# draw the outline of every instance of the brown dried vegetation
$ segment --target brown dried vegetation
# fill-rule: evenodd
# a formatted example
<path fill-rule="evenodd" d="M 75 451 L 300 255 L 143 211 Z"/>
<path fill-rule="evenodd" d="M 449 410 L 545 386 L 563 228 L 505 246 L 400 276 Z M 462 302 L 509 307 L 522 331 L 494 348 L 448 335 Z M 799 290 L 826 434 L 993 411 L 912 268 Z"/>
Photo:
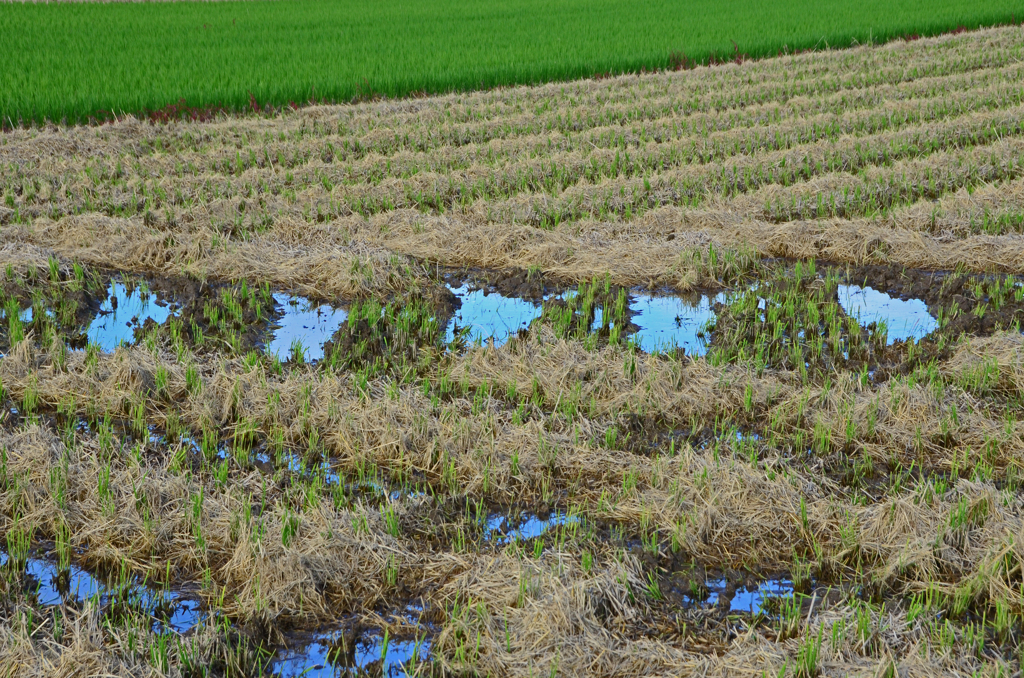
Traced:
<path fill-rule="evenodd" d="M 280 116 L 152 125 L 129 119 L 103 126 L 12 130 L 0 136 L 0 261 L 7 298 L 77 297 L 70 317 L 90 304 L 84 283 L 116 271 L 155 279 L 266 286 L 328 300 L 401 304 L 440 297 L 439 269 L 482 268 L 568 286 L 595 280 L 680 291 L 760 283 L 763 295 L 801 277 L 779 258 L 825 261 L 850 275 L 902 275 L 905 268 L 945 271 L 928 306 L 952 315 L 932 336 L 830 360 L 760 360 L 743 351 L 740 306 L 725 310 L 708 358 L 643 353 L 623 342 L 589 343 L 540 321 L 504 345 L 449 351 L 426 339 L 412 356 L 378 341 L 379 361 L 284 365 L 256 351 L 210 351 L 162 326 L 112 353 L 69 349 L 67 335 L 7 330 L 0 366 L 0 529 L 8 544 L 0 592 L 0 675 L 247 675 L 264 671 L 267 652 L 318 628 L 377 629 L 397 637 L 430 636 L 429 658 L 407 668 L 423 675 L 1011 675 L 1019 673 L 1024 625 L 1024 350 L 1018 304 L 992 302 L 1024 273 L 1024 31 L 1013 27 L 882 46 L 541 87 L 283 112 Z M 31 555 L 193 592 L 205 615 L 186 635 L 157 630 L 148 616 L 97 600 L 52 606 L 35 599 L 23 563 Z M 727 599 L 749 582 L 780 577 L 793 582 L 794 595 L 768 600 L 760 614 L 732 612 Z M 505 538 L 491 517 L 563 516 L 540 537 Z M 717 605 L 706 602 L 710 580 L 728 580 Z"/>

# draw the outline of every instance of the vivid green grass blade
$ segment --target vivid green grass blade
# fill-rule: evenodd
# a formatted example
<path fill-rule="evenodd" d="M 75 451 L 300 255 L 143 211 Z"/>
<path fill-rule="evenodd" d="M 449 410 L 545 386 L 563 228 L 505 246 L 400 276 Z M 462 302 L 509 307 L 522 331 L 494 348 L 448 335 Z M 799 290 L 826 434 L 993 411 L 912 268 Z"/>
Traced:
<path fill-rule="evenodd" d="M 371 93 L 399 96 L 419 91 L 434 92 L 573 78 L 601 73 L 667 67 L 671 52 L 684 53 L 691 60 L 730 56 L 736 46 L 751 57 L 774 54 L 781 50 L 831 46 L 1007 22 L 1024 16 L 1019 0 L 898 0 L 780 0 L 776 2 L 669 0 L 503 0 L 273 1 L 230 2 L 0 4 L 0 116 L 7 122 L 32 119 L 79 119 L 99 112 L 152 110 L 183 99 L 191 106 L 247 107 L 250 93 L 261 103 L 281 104 L 311 99 L 344 100 Z"/>

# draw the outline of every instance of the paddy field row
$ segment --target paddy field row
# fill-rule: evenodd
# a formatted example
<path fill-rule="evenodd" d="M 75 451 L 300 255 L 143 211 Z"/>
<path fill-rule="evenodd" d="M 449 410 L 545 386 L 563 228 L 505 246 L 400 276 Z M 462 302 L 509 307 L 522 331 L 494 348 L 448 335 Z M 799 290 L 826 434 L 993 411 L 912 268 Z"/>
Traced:
<path fill-rule="evenodd" d="M 0 134 L 0 398 L 0 531 L 5 535 L 0 602 L 0 668 L 19 676 L 61 671 L 118 675 L 587 675 L 1012 675 L 1020 671 L 1024 608 L 1024 504 L 1020 492 L 1024 433 L 1024 201 L 1023 28 L 1008 28 L 664 72 L 470 93 L 158 124 L 130 117 L 106 125 L 17 128 Z"/>

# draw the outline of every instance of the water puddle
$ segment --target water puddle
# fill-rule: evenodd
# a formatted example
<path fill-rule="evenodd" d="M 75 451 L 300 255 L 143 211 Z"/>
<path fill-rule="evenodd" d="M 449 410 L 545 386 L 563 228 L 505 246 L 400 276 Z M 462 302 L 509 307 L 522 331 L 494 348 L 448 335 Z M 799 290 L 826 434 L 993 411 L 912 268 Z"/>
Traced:
<path fill-rule="evenodd" d="M 541 536 L 554 527 L 561 525 L 576 524 L 580 522 L 579 516 L 570 515 L 560 512 L 553 512 L 546 519 L 530 514 L 523 515 L 518 522 L 514 524 L 510 522 L 507 516 L 503 514 L 492 514 L 488 519 L 485 527 L 484 538 L 488 541 L 492 540 L 499 545 L 506 545 L 516 541 L 524 541 Z"/>
<path fill-rule="evenodd" d="M 339 634 L 322 634 L 301 649 L 280 650 L 272 665 L 271 674 L 283 678 L 320 677 L 324 678 L 350 674 L 361 675 L 403 676 L 413 674 L 419 664 L 427 658 L 430 648 L 430 639 L 412 640 L 385 639 L 382 634 L 362 635 L 348 652 Z"/>
<path fill-rule="evenodd" d="M 40 606 L 81 605 L 90 600 L 96 600 L 103 608 L 126 607 L 154 618 L 153 630 L 158 633 L 170 631 L 180 634 L 188 633 L 204 616 L 198 601 L 184 597 L 177 592 L 154 589 L 134 580 L 124 585 L 109 584 L 74 564 L 62 573 L 56 564 L 43 557 L 28 557 L 25 570 L 29 583 L 28 592 Z M 405 676 L 414 672 L 416 666 L 429 657 L 430 639 L 425 635 L 417 639 L 393 639 L 378 632 L 363 634 L 347 651 L 340 632 L 316 634 L 300 647 L 279 650 L 271 668 L 271 675 L 292 678 L 303 676 L 330 676 L 345 675 L 349 672 L 359 675 Z M 9 560 L 7 552 L 0 549 L 0 567 L 6 566 Z M 422 611 L 414 606 L 410 608 L 414 616 Z"/>
<path fill-rule="evenodd" d="M 685 297 L 634 292 L 629 297 L 630 322 L 638 329 L 630 336 L 647 353 L 681 348 L 693 356 L 705 355 L 709 341 L 701 332 L 717 317 L 711 307 L 726 300 L 725 292 L 715 296 Z M 445 340 L 450 343 L 459 332 L 472 342 L 484 343 L 492 340 L 497 347 L 542 316 L 542 303 L 483 289 L 475 289 L 469 282 L 456 287 L 447 286 L 462 303 L 446 326 Z M 160 326 L 181 310 L 178 301 L 159 298 L 143 281 L 135 284 L 114 280 L 109 284 L 107 297 L 85 330 L 86 339 L 110 353 L 120 345 L 135 343 L 135 331 L 151 319 Z M 297 296 L 279 292 L 271 295 L 282 316 L 271 322 L 266 351 L 283 359 L 290 358 L 294 350 L 301 350 L 304 361 L 317 361 L 324 357 L 324 344 L 332 338 L 349 316 L 346 310 Z M 919 299 L 902 300 L 868 287 L 839 285 L 839 301 L 846 313 L 865 325 L 872 322 L 886 323 L 889 344 L 902 339 L 919 339 L 938 328 L 938 322 L 929 313 L 925 302 Z M 20 311 L 21 322 L 28 323 L 33 320 L 33 309 L 29 307 Z M 595 308 L 594 328 L 601 328 L 604 309 Z M 543 299 L 566 298 L 573 290 L 559 295 L 547 295 Z"/>
<path fill-rule="evenodd" d="M 351 481 L 347 476 L 343 479 L 328 460 L 321 460 L 312 465 L 307 464 L 300 455 L 292 453 L 271 456 L 267 451 L 260 451 L 253 457 L 262 464 L 279 464 L 290 472 L 311 479 L 320 478 L 327 487 L 343 484 L 345 494 L 350 497 L 362 499 L 373 505 L 417 499 L 426 495 L 423 491 L 404 486 L 394 490 L 385 480 L 376 475 Z M 201 448 L 192 440 L 193 451 L 199 452 Z M 218 451 L 218 456 L 225 458 L 229 453 Z"/>
<path fill-rule="evenodd" d="M 134 285 L 131 289 L 122 282 L 115 280 L 109 285 L 107 298 L 85 332 L 88 340 L 97 344 L 105 352 L 112 352 L 118 345 L 135 343 L 135 329 L 143 326 L 150 319 L 160 326 L 181 310 L 177 302 L 168 303 L 158 297 L 143 283 Z M 266 347 L 267 351 L 283 359 L 290 357 L 294 348 L 301 348 L 304 361 L 318 360 L 323 357 L 323 346 L 347 318 L 347 311 L 327 305 L 314 303 L 303 297 L 276 292 L 273 296 L 283 315 L 271 324 L 272 336 Z M 211 295 L 210 300 L 216 301 L 215 295 Z"/>
<path fill-rule="evenodd" d="M 707 350 L 707 341 L 698 334 L 709 323 L 714 321 L 716 316 L 711 307 L 716 303 L 725 301 L 725 294 L 720 294 L 715 297 L 702 296 L 697 301 L 689 301 L 681 297 L 635 294 L 630 306 L 632 321 L 640 329 L 631 336 L 645 352 L 667 351 L 682 347 L 688 355 L 704 355 Z"/>
<path fill-rule="evenodd" d="M 929 313 L 926 303 L 919 299 L 902 300 L 868 287 L 863 287 L 856 285 L 839 285 L 839 302 L 846 314 L 857 319 L 862 326 L 875 322 L 880 325 L 884 323 L 888 331 L 888 343 L 910 339 L 918 340 L 929 334 L 938 328 L 938 321 Z"/>
<path fill-rule="evenodd" d="M 454 341 L 456 330 L 467 330 L 467 340 L 484 343 L 490 340 L 494 341 L 495 346 L 500 346 L 521 329 L 527 328 L 535 319 L 540 317 L 542 310 L 540 305 L 517 297 L 508 297 L 494 291 L 480 290 L 472 290 L 467 283 L 457 288 L 447 287 L 461 300 L 461 306 L 454 314 L 448 324 L 445 337 L 446 342 Z"/>
<path fill-rule="evenodd" d="M 787 579 L 770 579 L 762 582 L 754 588 L 738 587 L 735 591 L 730 601 L 730 611 L 756 614 L 761 611 L 766 599 L 773 598 L 781 598 L 793 595 L 794 591 L 793 583 Z M 706 604 L 713 606 L 718 604 L 720 598 L 724 593 L 727 587 L 727 582 L 723 579 L 708 581 L 707 586 L 710 592 Z"/>
<path fill-rule="evenodd" d="M 80 605 L 89 599 L 95 599 L 105 607 L 116 604 L 130 607 L 148 614 L 155 619 L 154 628 L 158 632 L 165 629 L 170 629 L 178 633 L 186 633 L 204 617 L 198 601 L 184 597 L 178 592 L 153 589 L 133 579 L 124 585 L 110 585 L 83 569 L 72 564 L 63 574 L 56 564 L 45 558 L 29 557 L 24 570 L 30 579 L 33 594 L 40 605 L 53 606 L 64 604 Z M 8 554 L 0 550 L 0 567 L 8 563 Z"/>
<path fill-rule="evenodd" d="M 107 297 L 86 330 L 86 335 L 89 341 L 96 344 L 105 352 L 112 352 L 120 345 L 133 343 L 135 339 L 134 331 L 151 318 L 158 324 L 164 323 L 173 311 L 166 303 L 157 300 L 157 295 L 149 290 L 145 285 L 136 285 L 130 290 L 121 282 L 115 280 L 109 285 Z"/>
<path fill-rule="evenodd" d="M 201 440 L 187 433 L 181 433 L 169 439 L 158 435 L 150 435 L 150 444 L 161 445 L 170 448 L 174 448 L 179 445 L 195 456 L 215 456 L 221 460 L 227 459 L 232 456 L 232 451 L 230 440 L 220 441 Z"/>
<path fill-rule="evenodd" d="M 348 316 L 347 311 L 324 304 L 316 304 L 303 297 L 295 296 L 277 292 L 272 296 L 285 314 L 272 324 L 273 337 L 266 345 L 267 352 L 282 359 L 287 358 L 300 347 L 305 361 L 314 361 L 323 358 L 323 346 L 337 331 Z"/>
<path fill-rule="evenodd" d="M 123 281 L 115 278 L 108 284 L 106 297 L 95 314 L 81 330 L 86 339 L 108 354 L 119 346 L 135 344 L 135 331 L 151 320 L 157 325 L 164 325 L 170 318 L 180 318 L 186 328 L 195 327 L 198 319 L 203 334 L 214 335 L 237 331 L 241 322 L 243 342 L 251 331 L 253 341 L 266 337 L 264 322 L 275 314 L 270 310 L 276 303 L 280 317 L 270 322 L 271 335 L 266 350 L 282 359 L 290 357 L 294 348 L 300 347 L 305 361 L 314 361 L 323 357 L 323 346 L 347 318 L 347 311 L 325 304 L 317 304 L 301 296 L 258 290 L 239 297 L 237 288 L 207 288 L 191 297 L 184 293 L 172 292 L 157 294 L 150 289 L 145 280 Z M 22 323 L 32 323 L 34 312 L 32 306 L 19 311 Z M 263 311 L 252 317 L 253 303 L 267 309 Z M 53 311 L 47 307 L 46 313 L 54 323 Z M 226 320 L 230 329 L 223 330 Z M 242 283 L 242 290 L 251 290 Z"/>
<path fill-rule="evenodd" d="M 402 637 L 392 637 L 379 629 L 367 629 L 353 633 L 352 628 L 346 633 L 343 628 L 302 635 L 296 639 L 295 647 L 279 649 L 273 660 L 270 674 L 284 678 L 297 678 L 301 676 L 328 676 L 351 675 L 400 676 L 415 674 L 429 655 L 433 629 L 421 622 L 423 607 L 416 603 L 411 603 L 402 610 L 391 616 L 391 620 L 407 628 L 411 625 L 416 627 L 415 635 L 410 638 L 404 631 Z"/>
<path fill-rule="evenodd" d="M 714 297 L 705 296 L 688 300 L 681 297 L 634 293 L 629 304 L 633 323 L 639 328 L 632 336 L 644 351 L 651 352 L 683 348 L 690 355 L 703 355 L 707 349 L 706 343 L 698 334 L 715 315 L 711 308 L 716 302 L 725 300 L 724 293 Z M 541 304 L 521 298 L 505 296 L 498 292 L 472 288 L 467 283 L 461 286 L 448 288 L 462 301 L 461 306 L 455 313 L 446 330 L 446 341 L 453 341 L 456 331 L 468 328 L 467 339 L 484 343 L 491 339 L 499 347 L 521 329 L 528 328 L 532 322 L 543 315 Z M 594 320 L 591 326 L 594 331 L 602 327 L 604 309 L 597 307 L 594 311 Z M 556 298 L 565 299 L 576 292 L 571 290 L 564 293 L 545 295 L 544 300 Z"/>

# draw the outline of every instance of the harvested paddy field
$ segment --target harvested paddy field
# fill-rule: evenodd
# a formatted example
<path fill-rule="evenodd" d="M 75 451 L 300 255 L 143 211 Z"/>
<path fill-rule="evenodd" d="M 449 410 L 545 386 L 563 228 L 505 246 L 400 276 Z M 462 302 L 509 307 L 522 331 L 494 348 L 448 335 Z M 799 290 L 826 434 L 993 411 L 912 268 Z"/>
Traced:
<path fill-rule="evenodd" d="M 1024 617 L 1024 28 L 1008 28 L 671 72 L 445 96 L 156 125 L 130 118 L 102 126 L 16 129 L 0 134 L 0 399 L 0 675 L 843 676 L 1020 675 Z"/>

